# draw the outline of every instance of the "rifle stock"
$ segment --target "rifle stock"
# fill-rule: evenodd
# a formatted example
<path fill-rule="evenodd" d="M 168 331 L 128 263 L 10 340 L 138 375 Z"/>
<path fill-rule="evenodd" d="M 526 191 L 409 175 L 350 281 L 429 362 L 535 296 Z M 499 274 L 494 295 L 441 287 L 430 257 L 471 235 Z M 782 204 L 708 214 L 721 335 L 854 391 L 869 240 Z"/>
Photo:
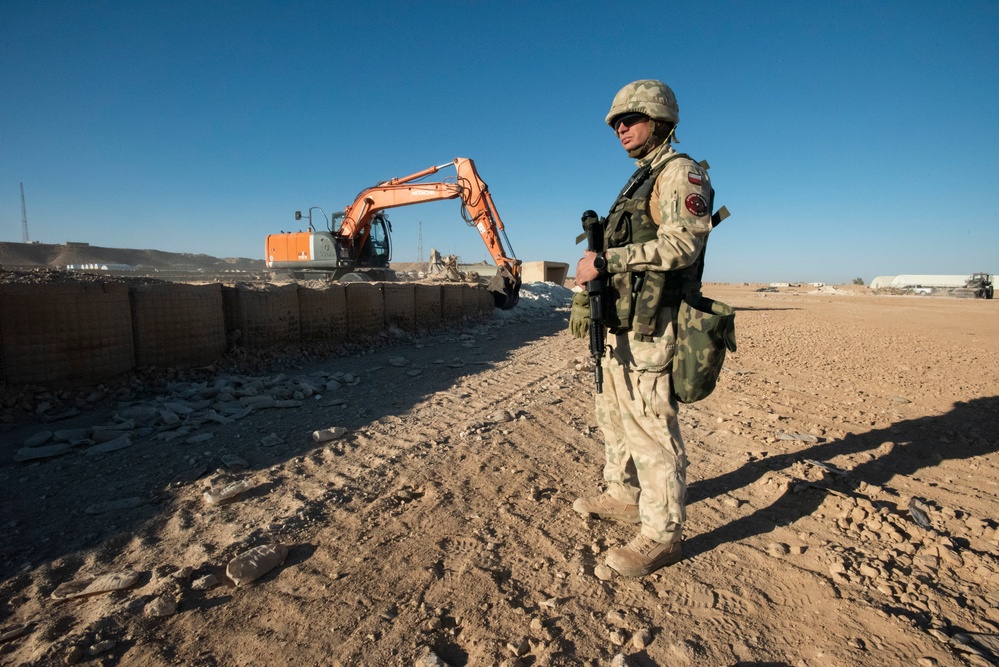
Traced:
<path fill-rule="evenodd" d="M 594 376 L 596 393 L 602 393 L 603 376 L 602 365 L 602 358 L 605 348 L 604 308 L 605 290 L 605 280 L 604 276 L 600 275 L 587 283 L 587 287 L 590 309 L 590 324 L 589 328 L 590 342 L 590 352 L 594 362 Z M 599 253 L 603 251 L 603 227 L 596 213 L 588 209 L 582 216 L 582 222 L 587 238 L 587 250 Z"/>

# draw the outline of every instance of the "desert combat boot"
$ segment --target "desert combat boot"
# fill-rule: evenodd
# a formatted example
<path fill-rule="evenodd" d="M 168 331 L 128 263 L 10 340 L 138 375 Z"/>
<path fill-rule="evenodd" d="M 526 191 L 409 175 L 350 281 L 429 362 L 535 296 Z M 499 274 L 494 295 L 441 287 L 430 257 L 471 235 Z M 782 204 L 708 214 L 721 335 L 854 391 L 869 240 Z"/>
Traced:
<path fill-rule="evenodd" d="M 668 543 L 657 542 L 640 534 L 624 547 L 612 549 L 607 553 L 606 564 L 623 576 L 634 577 L 645 576 L 662 568 L 679 562 L 682 558 L 682 547 L 680 542 Z"/>
<path fill-rule="evenodd" d="M 606 492 L 598 496 L 577 498 L 573 504 L 573 509 L 585 517 L 595 516 L 601 518 L 610 519 L 626 523 L 638 524 L 640 521 L 638 504 L 629 504 L 616 500 Z"/>

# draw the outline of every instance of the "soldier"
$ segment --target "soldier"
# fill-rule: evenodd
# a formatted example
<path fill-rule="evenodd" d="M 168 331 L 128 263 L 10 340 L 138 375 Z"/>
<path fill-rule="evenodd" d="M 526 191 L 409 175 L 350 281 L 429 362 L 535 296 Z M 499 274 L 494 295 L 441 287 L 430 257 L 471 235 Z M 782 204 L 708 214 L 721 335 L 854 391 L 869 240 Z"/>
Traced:
<path fill-rule="evenodd" d="M 706 168 L 672 148 L 679 116 L 674 92 L 658 80 L 639 80 L 625 86 L 615 96 L 606 119 L 630 157 L 637 160 L 638 170 L 615 201 L 604 223 L 604 253 L 586 252 L 576 267 L 575 284 L 580 287 L 606 273 L 605 322 L 610 334 L 603 362 L 606 369 L 602 393 L 596 394 L 596 417 L 605 438 L 604 494 L 576 499 L 572 508 L 581 514 L 641 525 L 640 533 L 626 546 L 608 551 L 606 564 L 624 576 L 642 576 L 680 561 L 685 508 L 687 461 L 677 415 L 678 405 L 669 383 L 675 347 L 676 313 L 682 299 L 694 304 L 700 295 L 704 247 L 711 228 L 712 190 Z M 588 318 L 584 292 L 576 295 L 570 326 L 578 336 L 580 320 Z"/>

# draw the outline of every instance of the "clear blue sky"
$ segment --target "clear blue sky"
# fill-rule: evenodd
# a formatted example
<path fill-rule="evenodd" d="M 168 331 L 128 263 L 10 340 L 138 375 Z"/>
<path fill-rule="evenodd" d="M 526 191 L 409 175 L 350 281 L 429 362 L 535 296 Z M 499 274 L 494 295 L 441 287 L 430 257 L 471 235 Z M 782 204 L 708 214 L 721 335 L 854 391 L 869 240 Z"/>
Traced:
<path fill-rule="evenodd" d="M 299 228 L 292 212 L 314 205 L 340 211 L 366 186 L 461 157 L 472 157 L 492 194 L 516 254 L 522 260 L 576 261 L 580 213 L 589 208 L 605 212 L 634 167 L 602 121 L 615 91 L 636 78 L 660 78 L 675 90 L 680 106 L 679 149 L 710 163 L 718 203 L 734 214 L 711 235 L 705 279 L 725 282 L 814 281 L 837 283 L 901 273 L 999 272 L 999 2 L 992 0 L 866 2 L 385 2 L 152 2 L 0 0 L 0 241 L 22 241 L 19 182 L 25 184 L 30 240 L 262 258 L 266 234 Z M 395 261 L 416 261 L 420 223 L 425 258 L 431 247 L 473 263 L 488 258 L 477 233 L 462 222 L 456 200 L 393 210 Z"/>

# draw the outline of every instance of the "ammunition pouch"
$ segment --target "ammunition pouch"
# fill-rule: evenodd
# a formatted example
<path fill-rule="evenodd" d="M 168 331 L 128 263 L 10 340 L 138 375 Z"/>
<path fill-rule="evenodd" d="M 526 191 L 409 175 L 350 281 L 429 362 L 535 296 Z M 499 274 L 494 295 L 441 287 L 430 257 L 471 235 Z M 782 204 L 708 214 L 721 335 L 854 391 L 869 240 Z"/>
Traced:
<path fill-rule="evenodd" d="M 680 303 L 675 327 L 676 333 L 676 346 L 671 374 L 673 395 L 681 403 L 692 403 L 706 398 L 714 389 L 721 371 L 727 351 L 736 352 L 736 345 L 734 319 L 735 314 L 731 306 L 702 296 L 692 304 L 685 300 Z"/>

